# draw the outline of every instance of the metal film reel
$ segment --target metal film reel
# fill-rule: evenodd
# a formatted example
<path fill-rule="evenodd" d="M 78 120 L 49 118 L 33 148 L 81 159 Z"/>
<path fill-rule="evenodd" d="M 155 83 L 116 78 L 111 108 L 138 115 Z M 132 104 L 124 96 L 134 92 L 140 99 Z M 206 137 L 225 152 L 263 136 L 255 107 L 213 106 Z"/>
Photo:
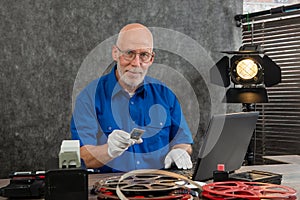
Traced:
<path fill-rule="evenodd" d="M 296 199 L 296 190 L 288 187 L 279 185 L 266 183 L 256 182 L 247 182 L 230 181 L 226 182 L 218 182 L 205 185 L 201 188 L 203 189 L 202 196 L 211 199 L 219 199 L 217 200 L 225 199 L 223 200 L 230 199 L 238 199 L 259 200 L 263 199 L 266 200 L 282 200 L 289 199 L 293 200 Z"/>
<path fill-rule="evenodd" d="M 143 175 L 136 175 L 128 177 L 125 179 L 119 182 L 120 177 L 113 177 L 99 182 L 99 183 L 103 189 L 104 188 L 110 190 L 116 190 L 117 185 L 119 184 L 120 189 L 124 192 L 147 192 L 168 191 L 178 189 L 181 187 L 174 182 L 180 181 L 179 180 L 178 178 L 171 177 L 164 175 L 157 175 L 145 174 Z"/>
<path fill-rule="evenodd" d="M 118 199 L 141 200 L 139 199 L 148 200 L 165 200 L 170 199 L 187 200 L 192 199 L 195 192 L 183 186 L 189 182 L 189 180 L 185 180 L 186 178 L 174 173 L 167 172 L 159 170 L 135 170 L 137 171 L 129 172 L 122 176 L 113 177 L 101 180 L 94 185 L 94 190 L 97 195 L 98 193 L 98 199 Z M 180 184 L 177 182 L 180 181 Z"/>

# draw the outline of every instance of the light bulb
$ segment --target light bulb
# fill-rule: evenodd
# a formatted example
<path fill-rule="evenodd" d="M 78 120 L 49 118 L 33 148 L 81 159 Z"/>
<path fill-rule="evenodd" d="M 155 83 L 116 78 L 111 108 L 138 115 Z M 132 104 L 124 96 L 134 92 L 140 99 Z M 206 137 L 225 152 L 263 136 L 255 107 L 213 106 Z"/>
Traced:
<path fill-rule="evenodd" d="M 256 63 L 253 60 L 249 59 L 244 59 L 240 61 L 239 61 L 236 68 L 237 74 L 237 75 L 241 77 L 242 79 L 247 80 L 254 78 L 257 75 L 258 71 L 258 67 Z"/>

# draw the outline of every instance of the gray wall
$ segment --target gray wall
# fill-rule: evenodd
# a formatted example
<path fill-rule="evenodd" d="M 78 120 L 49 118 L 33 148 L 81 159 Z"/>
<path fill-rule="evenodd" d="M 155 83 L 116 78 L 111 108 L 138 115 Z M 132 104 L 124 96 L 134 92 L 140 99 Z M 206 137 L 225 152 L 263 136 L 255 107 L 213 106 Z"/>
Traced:
<path fill-rule="evenodd" d="M 111 60 L 108 46 L 113 43 L 114 38 L 121 27 L 128 23 L 135 22 L 140 22 L 152 28 L 155 37 L 156 57 L 155 63 L 149 73 L 171 85 L 183 105 L 183 109 L 194 136 L 195 142 L 198 144 L 211 114 L 230 111 L 236 109 L 220 104 L 224 89 L 210 85 L 207 72 L 212 64 L 223 56 L 219 51 L 226 50 L 237 50 L 241 43 L 240 34 L 240 29 L 235 26 L 234 15 L 242 13 L 242 0 L 191 0 L 187 1 L 177 0 L 127 0 L 123 1 L 112 0 L 108 1 L 102 0 L 85 1 L 79 0 L 49 0 L 33 1 L 1 0 L 0 5 L 0 13 L 1 17 L 0 28 L 0 77 L 1 88 L 0 105 L 0 177 L 5 177 L 12 171 L 44 169 L 49 158 L 57 157 L 62 139 L 70 139 L 69 124 L 72 111 L 72 99 L 85 84 L 96 76 L 101 75 L 102 71 Z M 194 158 L 197 153 L 197 149 L 199 145 L 195 145 Z M 97 55 L 102 56 L 104 61 L 100 61 Z"/>

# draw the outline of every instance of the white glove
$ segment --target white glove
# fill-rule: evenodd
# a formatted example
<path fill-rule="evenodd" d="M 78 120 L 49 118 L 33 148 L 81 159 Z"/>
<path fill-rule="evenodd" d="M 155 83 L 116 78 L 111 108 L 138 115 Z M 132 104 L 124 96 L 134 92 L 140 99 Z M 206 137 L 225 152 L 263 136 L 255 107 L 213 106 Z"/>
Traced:
<path fill-rule="evenodd" d="M 128 147 L 134 144 L 140 142 L 136 140 L 130 138 L 130 134 L 122 130 L 114 130 L 108 137 L 108 142 L 107 140 L 108 148 L 108 155 L 113 158 L 115 158 L 119 156 L 125 151 L 129 148 Z"/>
<path fill-rule="evenodd" d="M 177 149 L 172 149 L 167 155 L 164 162 L 165 163 L 165 167 L 166 169 L 170 168 L 172 163 L 174 162 L 176 164 L 177 168 L 182 169 L 191 169 L 192 167 L 192 163 L 190 155 L 188 154 L 186 150 L 179 148 L 175 148 Z"/>

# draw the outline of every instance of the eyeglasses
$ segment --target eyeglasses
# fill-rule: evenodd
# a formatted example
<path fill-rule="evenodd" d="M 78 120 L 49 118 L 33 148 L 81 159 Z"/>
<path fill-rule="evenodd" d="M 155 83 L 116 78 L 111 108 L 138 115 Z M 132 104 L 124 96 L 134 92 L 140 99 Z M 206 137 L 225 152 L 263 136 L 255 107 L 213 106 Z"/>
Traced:
<path fill-rule="evenodd" d="M 128 50 L 124 51 L 122 50 L 117 46 L 116 46 L 118 50 L 122 53 L 125 60 L 130 61 L 134 60 L 137 54 L 139 55 L 139 59 L 143 62 L 146 63 L 150 62 L 153 56 L 154 56 L 154 52 L 150 53 L 148 52 L 144 52 L 138 53 L 133 50 Z"/>

